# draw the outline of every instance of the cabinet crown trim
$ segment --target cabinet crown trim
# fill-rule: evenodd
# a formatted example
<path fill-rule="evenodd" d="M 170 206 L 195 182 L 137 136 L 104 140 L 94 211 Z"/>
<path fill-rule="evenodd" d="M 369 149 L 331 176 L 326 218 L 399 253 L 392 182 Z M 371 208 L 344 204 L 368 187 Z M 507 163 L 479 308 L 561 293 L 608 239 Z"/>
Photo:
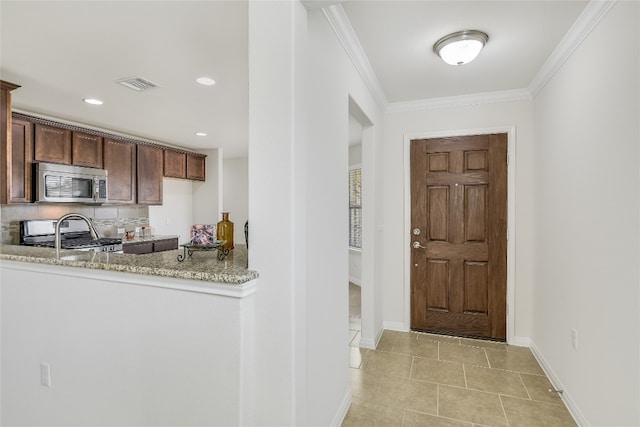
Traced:
<path fill-rule="evenodd" d="M 179 153 L 187 154 L 198 157 L 208 157 L 205 154 L 155 142 L 112 133 L 108 132 L 79 126 L 53 120 L 25 114 L 13 111 L 12 115 L 13 119 L 24 120 L 37 124 L 45 125 L 87 134 L 119 141 L 154 147 Z"/>

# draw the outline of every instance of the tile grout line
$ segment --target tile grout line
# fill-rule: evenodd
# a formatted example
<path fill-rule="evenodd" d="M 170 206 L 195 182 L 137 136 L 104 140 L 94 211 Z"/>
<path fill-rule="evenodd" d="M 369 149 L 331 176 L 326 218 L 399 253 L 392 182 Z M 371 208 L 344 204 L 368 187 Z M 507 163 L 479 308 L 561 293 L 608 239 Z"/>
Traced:
<path fill-rule="evenodd" d="M 518 372 L 518 375 L 524 388 L 526 392 L 528 397 L 529 397 L 529 400 L 533 400 L 525 383 L 521 372 Z"/>
<path fill-rule="evenodd" d="M 408 379 L 412 379 L 412 377 L 414 365 L 415 356 L 412 355 L 411 358 L 411 363 L 409 375 Z"/>
<path fill-rule="evenodd" d="M 463 371 L 463 375 L 465 383 L 465 389 L 468 389 L 468 386 L 466 370 L 466 364 L 463 363 L 462 365 Z"/>
<path fill-rule="evenodd" d="M 508 418 L 506 414 L 506 411 L 504 407 L 503 398 L 502 400 L 503 395 L 499 394 L 498 395 L 503 412 L 507 425 L 507 427 L 510 427 L 510 423 Z"/>

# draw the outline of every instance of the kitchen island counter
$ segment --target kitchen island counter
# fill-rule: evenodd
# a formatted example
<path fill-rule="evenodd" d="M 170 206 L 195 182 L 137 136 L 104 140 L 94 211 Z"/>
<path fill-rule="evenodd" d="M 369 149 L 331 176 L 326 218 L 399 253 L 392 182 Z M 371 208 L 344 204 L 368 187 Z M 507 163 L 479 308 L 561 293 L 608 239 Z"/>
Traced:
<path fill-rule="evenodd" d="M 255 358 L 253 351 L 257 272 L 247 270 L 247 249 L 238 245 L 224 261 L 218 261 L 213 252 L 199 252 L 181 263 L 176 260 L 178 250 L 139 255 L 61 250 L 59 259 L 54 249 L 12 245 L 0 246 L 0 308 L 2 331 L 2 425 L 125 425 L 146 426 L 169 425 L 245 425 L 244 403 L 252 399 L 251 372 Z M 44 365 L 53 374 L 53 387 L 45 389 L 36 378 Z"/>
<path fill-rule="evenodd" d="M 203 282 L 196 285 L 205 287 L 209 283 L 227 286 L 240 286 L 249 282 L 255 282 L 259 274 L 247 268 L 248 262 L 246 246 L 237 245 L 224 260 L 219 261 L 213 252 L 198 252 L 181 263 L 177 259 L 177 255 L 182 252 L 182 249 L 140 255 L 122 254 L 102 252 L 91 252 L 71 250 L 61 250 L 58 258 L 55 249 L 14 245 L 0 245 L 0 262 L 15 261 L 26 263 L 73 267 L 88 269 L 128 273 L 147 276 L 147 279 L 163 279 L 167 278 Z"/>

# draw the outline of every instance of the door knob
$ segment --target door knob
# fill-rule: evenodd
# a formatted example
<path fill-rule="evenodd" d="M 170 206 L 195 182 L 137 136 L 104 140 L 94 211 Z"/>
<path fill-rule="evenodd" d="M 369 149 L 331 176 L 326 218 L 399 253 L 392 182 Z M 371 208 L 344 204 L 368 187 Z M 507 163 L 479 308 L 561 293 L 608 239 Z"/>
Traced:
<path fill-rule="evenodd" d="M 420 242 L 416 241 L 414 241 L 412 245 L 412 247 L 416 249 L 421 248 L 426 248 L 426 247 L 421 245 Z"/>

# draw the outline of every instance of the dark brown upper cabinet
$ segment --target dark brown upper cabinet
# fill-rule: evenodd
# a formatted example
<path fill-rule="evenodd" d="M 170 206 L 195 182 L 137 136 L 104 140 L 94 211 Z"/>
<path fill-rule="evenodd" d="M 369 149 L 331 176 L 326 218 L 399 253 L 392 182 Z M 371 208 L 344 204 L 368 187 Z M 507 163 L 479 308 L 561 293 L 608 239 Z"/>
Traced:
<path fill-rule="evenodd" d="M 99 136 L 89 134 L 81 132 L 74 131 L 72 135 L 72 164 L 82 166 L 98 168 L 103 168 L 103 138 Z"/>
<path fill-rule="evenodd" d="M 11 175 L 10 187 L 9 189 L 7 203 L 31 203 L 32 184 L 33 146 L 34 142 L 33 131 L 33 124 L 27 121 L 21 120 L 12 120 L 12 130 L 11 161 L 10 165 Z"/>
<path fill-rule="evenodd" d="M 12 179 L 11 175 L 12 135 L 12 96 L 11 92 L 21 86 L 4 80 L 0 80 L 0 204 L 6 204 L 11 197 L 11 183 Z"/>
<path fill-rule="evenodd" d="M 136 203 L 136 145 L 132 143 L 114 140 L 105 137 L 103 144 L 103 157 L 104 167 L 108 172 L 108 202 L 115 204 L 132 204 Z"/>
<path fill-rule="evenodd" d="M 35 123 L 35 137 L 34 160 L 39 161 L 68 164 L 71 164 L 71 130 Z"/>
<path fill-rule="evenodd" d="M 186 159 L 186 167 L 187 171 L 186 175 L 187 179 L 194 180 L 205 181 L 206 173 L 205 163 L 206 157 L 187 154 Z"/>
<path fill-rule="evenodd" d="M 137 188 L 138 204 L 149 205 L 162 205 L 163 195 L 163 149 L 154 146 L 144 145 L 137 145 Z"/>
<path fill-rule="evenodd" d="M 187 162 L 185 153 L 182 153 L 171 150 L 164 150 L 164 177 L 181 178 L 186 178 Z"/>

